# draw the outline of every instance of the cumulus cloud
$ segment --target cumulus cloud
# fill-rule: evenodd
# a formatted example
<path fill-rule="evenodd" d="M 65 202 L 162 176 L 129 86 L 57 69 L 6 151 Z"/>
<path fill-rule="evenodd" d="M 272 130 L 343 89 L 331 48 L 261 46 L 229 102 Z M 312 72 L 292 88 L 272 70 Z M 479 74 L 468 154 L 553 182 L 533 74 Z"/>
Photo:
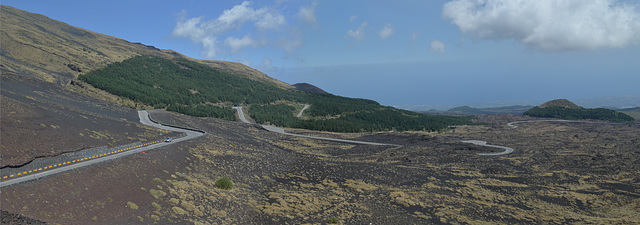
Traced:
<path fill-rule="evenodd" d="M 298 17 L 300 17 L 303 21 L 311 23 L 315 23 L 317 21 L 315 15 L 315 7 L 317 6 L 317 2 L 312 2 L 314 3 L 310 6 L 306 7 L 301 7 L 299 12 L 298 13 Z"/>
<path fill-rule="evenodd" d="M 242 38 L 240 39 L 232 37 L 228 37 L 225 41 L 224 43 L 231 48 L 231 53 L 235 53 L 247 47 L 253 46 L 253 47 L 257 46 L 258 42 L 251 38 L 249 34 L 247 34 Z"/>
<path fill-rule="evenodd" d="M 258 66 L 262 71 L 266 72 L 270 72 L 277 71 L 277 68 L 276 68 L 272 65 L 273 61 L 269 58 L 268 57 L 264 57 L 262 60 L 262 64 Z"/>
<path fill-rule="evenodd" d="M 357 18 L 357 17 L 358 16 L 354 15 L 350 17 L 349 20 L 351 22 L 355 21 Z"/>
<path fill-rule="evenodd" d="M 251 2 L 245 1 L 240 4 L 234 6 L 230 9 L 224 10 L 217 18 L 206 21 L 201 17 L 187 18 L 184 10 L 178 15 L 178 19 L 175 27 L 172 33 L 174 37 L 185 37 L 190 39 L 196 43 L 202 44 L 203 50 L 202 55 L 208 58 L 215 58 L 221 50 L 229 49 L 232 54 L 250 46 L 256 46 L 258 43 L 247 34 L 243 38 L 227 37 L 224 42 L 224 46 L 220 46 L 216 40 L 222 35 L 232 30 L 239 29 L 247 23 L 253 23 L 253 26 L 259 30 L 277 30 L 287 25 L 286 18 L 279 12 L 268 7 L 256 8 L 251 7 Z"/>
<path fill-rule="evenodd" d="M 345 38 L 347 38 L 351 37 L 357 40 L 361 40 L 364 39 L 365 35 L 365 31 L 364 30 L 367 25 L 367 22 L 363 22 L 356 30 L 348 30 L 346 35 Z"/>
<path fill-rule="evenodd" d="M 388 38 L 390 36 L 395 32 L 394 28 L 391 24 L 387 23 L 382 30 L 380 30 L 379 34 L 380 38 L 384 40 Z"/>
<path fill-rule="evenodd" d="M 562 50 L 578 50 L 622 47 L 640 42 L 640 14 L 635 7 L 613 0 L 531 0 L 455 0 L 445 4 L 443 8 L 443 17 L 449 19 L 463 32 L 482 39 L 513 39 L 525 44 L 549 51 Z"/>
<path fill-rule="evenodd" d="M 430 50 L 433 52 L 441 53 L 445 53 L 445 44 L 441 42 L 436 39 L 433 39 L 431 42 L 430 46 Z"/>
<path fill-rule="evenodd" d="M 286 21 L 284 16 L 280 14 L 269 13 L 265 13 L 263 17 L 255 23 L 256 27 L 263 29 L 276 29 L 286 24 Z"/>

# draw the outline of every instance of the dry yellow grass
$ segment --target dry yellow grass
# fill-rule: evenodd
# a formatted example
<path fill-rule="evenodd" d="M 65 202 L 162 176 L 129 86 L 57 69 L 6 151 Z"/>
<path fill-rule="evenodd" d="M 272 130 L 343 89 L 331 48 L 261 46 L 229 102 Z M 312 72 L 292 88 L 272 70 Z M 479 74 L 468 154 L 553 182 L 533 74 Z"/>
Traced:
<path fill-rule="evenodd" d="M 154 47 L 128 41 L 114 37 L 71 26 L 65 23 L 48 18 L 42 15 L 31 13 L 8 6 L 2 5 L 0 16 L 2 23 L 2 30 L 0 34 L 0 44 L 3 50 L 0 59 L 3 71 L 37 77 L 46 81 L 66 85 L 79 75 L 105 66 L 111 63 L 118 62 L 139 55 L 152 55 L 167 58 L 179 57 L 188 59 L 219 69 L 227 71 L 245 77 L 285 88 L 292 88 L 292 86 L 272 78 L 261 72 L 240 63 L 212 60 L 193 59 L 171 50 L 161 50 Z"/>

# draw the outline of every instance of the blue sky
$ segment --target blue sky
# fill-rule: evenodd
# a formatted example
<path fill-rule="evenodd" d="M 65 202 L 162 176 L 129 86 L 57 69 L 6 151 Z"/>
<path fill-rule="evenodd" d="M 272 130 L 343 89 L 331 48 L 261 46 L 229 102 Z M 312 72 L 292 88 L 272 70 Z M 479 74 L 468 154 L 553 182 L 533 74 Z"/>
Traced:
<path fill-rule="evenodd" d="M 287 83 L 308 82 L 337 95 L 374 99 L 382 104 L 416 109 L 445 108 L 462 105 L 491 106 L 514 104 L 537 104 L 557 98 L 577 99 L 607 96 L 640 96 L 640 4 L 636 1 L 604 0 L 535 0 L 529 1 L 507 0 L 457 0 L 339 1 L 333 0 L 319 1 L 287 0 L 265 1 L 168 1 L 86 1 L 4 0 L 2 4 L 44 15 L 71 25 L 164 49 L 172 49 L 194 58 L 213 59 L 241 62 Z"/>

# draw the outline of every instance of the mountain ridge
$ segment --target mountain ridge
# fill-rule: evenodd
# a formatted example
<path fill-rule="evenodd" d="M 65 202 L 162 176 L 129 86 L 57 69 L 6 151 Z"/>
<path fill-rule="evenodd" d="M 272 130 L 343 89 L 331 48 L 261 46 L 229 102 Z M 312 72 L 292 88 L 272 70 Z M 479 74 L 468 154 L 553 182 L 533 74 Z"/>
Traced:
<path fill-rule="evenodd" d="M 169 59 L 176 58 L 183 58 L 194 61 L 241 76 L 266 83 L 273 83 L 282 88 L 289 89 L 294 87 L 269 76 L 259 71 L 240 63 L 214 60 L 207 60 L 191 58 L 172 50 L 164 50 L 140 43 L 134 43 L 126 40 L 77 27 L 55 20 L 43 15 L 29 12 L 5 5 L 0 5 L 2 26 L 0 43 L 3 47 L 0 51 L 0 70 L 33 77 L 65 86 L 82 74 L 104 67 L 110 63 L 119 62 L 140 55 L 151 55 Z"/>

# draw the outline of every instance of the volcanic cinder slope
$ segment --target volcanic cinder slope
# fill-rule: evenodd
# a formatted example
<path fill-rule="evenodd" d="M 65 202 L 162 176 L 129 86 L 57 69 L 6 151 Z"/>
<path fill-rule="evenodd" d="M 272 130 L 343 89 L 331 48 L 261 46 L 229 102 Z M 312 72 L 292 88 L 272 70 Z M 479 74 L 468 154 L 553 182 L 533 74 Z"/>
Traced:
<path fill-rule="evenodd" d="M 347 134 L 291 129 L 295 133 L 345 139 L 398 144 L 403 146 L 371 146 L 339 143 L 288 136 L 265 131 L 248 124 L 211 118 L 196 118 L 160 110 L 150 110 L 152 117 L 164 123 L 204 130 L 208 134 L 200 138 L 117 159 L 104 163 L 0 189 L 0 210 L 55 224 L 322 224 L 335 217 L 343 224 L 636 224 L 640 222 L 640 128 L 637 124 L 540 122 L 518 124 L 517 128 L 506 127 L 507 122 L 536 119 L 517 115 L 486 115 L 475 118 L 486 125 L 462 126 L 443 132 L 405 132 L 353 133 Z M 29 42 L 33 51 L 47 48 L 34 43 L 61 44 L 54 39 L 64 37 L 60 30 L 69 30 L 67 38 L 83 44 L 87 54 L 117 52 L 119 40 L 103 46 L 76 38 L 99 39 L 98 34 L 49 20 L 45 17 L 2 6 L 3 34 L 2 71 L 2 153 L 29 154 L 8 146 L 46 146 L 48 142 L 59 140 L 78 143 L 84 140 L 108 140 L 113 145 L 169 134 L 137 124 L 135 106 L 123 99 L 104 93 L 74 79 L 78 71 L 68 72 L 70 62 L 85 71 L 100 67 L 111 60 L 118 61 L 131 56 L 96 56 L 96 63 L 72 58 L 79 47 L 68 47 L 67 53 L 56 53 L 59 57 L 14 60 L 19 49 L 27 47 L 6 41 L 5 37 L 25 41 L 16 27 L 6 30 L 4 21 L 21 21 L 26 32 L 51 36 L 37 36 Z M 483 140 L 491 144 L 512 147 L 515 153 L 496 157 L 481 156 L 476 153 L 501 150 L 459 142 L 461 140 Z M 215 180 L 227 176 L 235 185 L 231 190 L 216 189 Z M 170 57 L 182 57 L 138 44 L 129 44 Z M 272 78 L 257 78 L 267 82 Z"/>

